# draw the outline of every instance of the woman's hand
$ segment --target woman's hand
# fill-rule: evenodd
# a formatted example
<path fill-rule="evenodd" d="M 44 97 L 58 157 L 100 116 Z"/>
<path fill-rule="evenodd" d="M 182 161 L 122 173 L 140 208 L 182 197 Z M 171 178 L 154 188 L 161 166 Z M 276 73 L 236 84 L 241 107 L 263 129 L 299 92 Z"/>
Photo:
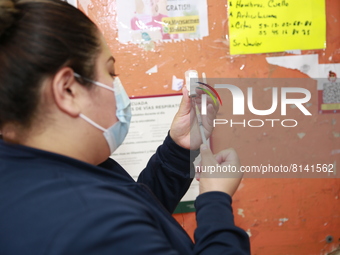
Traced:
<path fill-rule="evenodd" d="M 240 164 L 238 156 L 234 149 L 227 149 L 222 151 L 215 155 L 213 155 L 210 149 L 205 145 L 201 145 L 201 166 L 196 168 L 202 170 L 198 173 L 199 177 L 199 186 L 200 194 L 207 192 L 213 191 L 217 191 L 224 192 L 232 196 L 235 192 L 239 185 L 243 175 L 243 173 L 238 172 L 240 168 Z"/>
<path fill-rule="evenodd" d="M 192 100 L 195 100 L 197 105 L 198 109 L 201 110 L 201 99 L 202 91 L 196 88 L 197 97 L 193 98 L 193 99 L 188 96 L 188 90 L 184 87 L 182 91 L 183 97 L 178 111 L 172 123 L 170 130 L 170 135 L 173 140 L 180 146 L 187 149 L 193 150 L 197 150 L 202 143 L 203 142 L 201 136 L 197 121 L 195 109 L 195 102 Z M 213 122 L 216 116 L 219 107 L 218 104 L 214 104 L 208 96 L 207 101 L 207 115 L 202 115 L 202 123 L 204 130 L 204 134 L 207 139 L 209 138 L 213 130 Z"/>

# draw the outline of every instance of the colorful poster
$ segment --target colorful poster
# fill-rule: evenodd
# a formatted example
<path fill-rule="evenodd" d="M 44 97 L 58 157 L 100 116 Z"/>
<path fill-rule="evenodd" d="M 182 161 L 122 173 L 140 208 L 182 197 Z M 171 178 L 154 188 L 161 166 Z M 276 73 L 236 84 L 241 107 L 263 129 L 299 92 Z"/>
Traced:
<path fill-rule="evenodd" d="M 329 77 L 322 79 L 318 79 L 318 102 L 319 113 L 323 114 L 328 113 L 340 113 L 340 77 L 339 79 L 340 73 L 340 64 L 319 64 L 320 73 L 321 77 Z"/>
<path fill-rule="evenodd" d="M 207 4 L 206 0 L 117 0 L 117 12 L 118 38 L 121 43 L 126 43 L 130 42 L 137 43 L 145 43 L 153 41 L 167 41 L 189 39 L 201 39 L 209 34 L 207 12 Z"/>
<path fill-rule="evenodd" d="M 290 50 L 298 50 L 321 49 L 326 48 L 326 25 L 325 0 L 311 0 L 307 1 L 303 0 L 229 0 L 228 7 L 230 46 L 230 55 L 260 53 L 278 52 Z"/>

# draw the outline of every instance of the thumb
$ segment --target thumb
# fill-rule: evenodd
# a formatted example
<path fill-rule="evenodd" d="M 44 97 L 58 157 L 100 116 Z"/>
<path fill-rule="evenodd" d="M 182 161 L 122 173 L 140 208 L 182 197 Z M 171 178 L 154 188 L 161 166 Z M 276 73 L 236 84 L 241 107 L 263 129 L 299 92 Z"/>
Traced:
<path fill-rule="evenodd" d="M 184 86 L 182 90 L 183 97 L 182 98 L 179 109 L 177 114 L 180 116 L 184 116 L 189 114 L 191 109 L 191 101 L 188 92 L 187 88 Z"/>
<path fill-rule="evenodd" d="M 208 146 L 204 144 L 202 144 L 200 148 L 201 160 L 201 166 L 205 168 L 205 170 L 208 169 L 205 167 L 213 166 L 215 167 L 218 163 L 215 158 L 212 152 Z M 205 174 L 207 171 L 202 171 L 201 176 L 201 177 L 205 177 L 203 175 L 204 172 Z"/>

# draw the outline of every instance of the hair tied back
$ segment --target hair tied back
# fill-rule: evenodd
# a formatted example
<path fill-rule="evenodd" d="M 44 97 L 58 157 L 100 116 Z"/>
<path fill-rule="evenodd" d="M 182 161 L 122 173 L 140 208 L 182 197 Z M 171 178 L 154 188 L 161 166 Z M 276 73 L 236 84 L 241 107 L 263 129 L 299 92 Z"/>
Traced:
<path fill-rule="evenodd" d="M 16 10 L 15 3 L 12 1 L 14 0 L 0 0 L 0 38 L 6 31 L 6 30 L 12 26 L 16 20 L 16 14 L 19 12 L 17 8 Z"/>

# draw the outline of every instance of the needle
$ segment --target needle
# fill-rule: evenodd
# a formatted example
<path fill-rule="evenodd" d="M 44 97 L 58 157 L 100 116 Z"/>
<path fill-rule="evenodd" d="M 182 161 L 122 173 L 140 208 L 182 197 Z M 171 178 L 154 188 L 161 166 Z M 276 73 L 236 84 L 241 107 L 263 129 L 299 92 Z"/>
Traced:
<path fill-rule="evenodd" d="M 199 129 L 201 136 L 203 144 L 208 145 L 207 140 L 204 133 L 204 129 L 203 127 L 201 115 L 195 99 L 193 99 L 195 105 L 195 109 L 198 123 L 199 127 Z"/>

